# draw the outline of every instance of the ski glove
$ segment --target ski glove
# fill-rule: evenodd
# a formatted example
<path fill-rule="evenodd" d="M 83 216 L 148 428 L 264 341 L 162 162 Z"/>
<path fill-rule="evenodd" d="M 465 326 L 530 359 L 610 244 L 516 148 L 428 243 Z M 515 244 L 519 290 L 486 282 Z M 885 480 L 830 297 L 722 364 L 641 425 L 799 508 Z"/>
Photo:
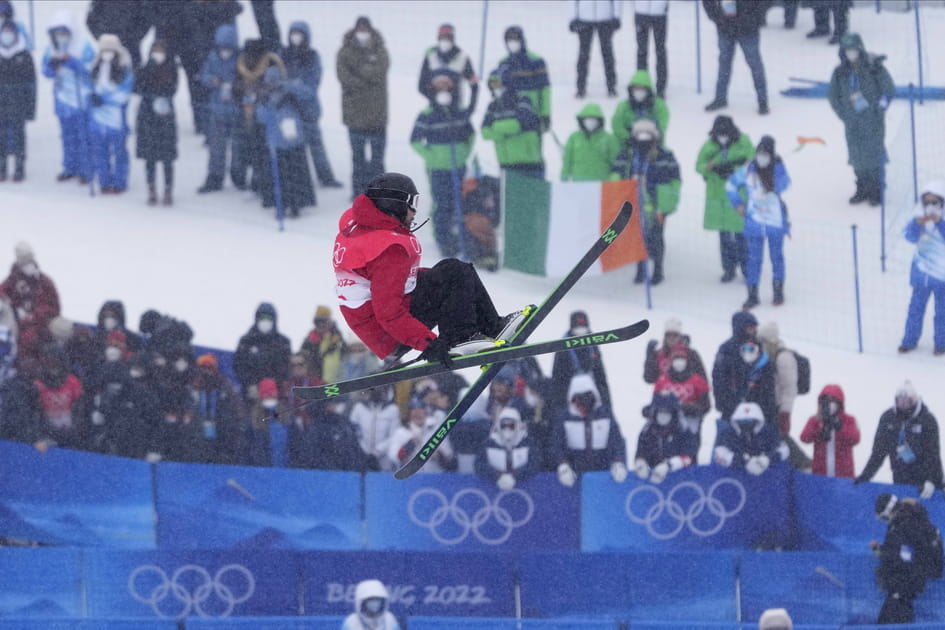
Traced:
<path fill-rule="evenodd" d="M 668 462 L 664 460 L 664 461 L 656 465 L 652 470 L 650 481 L 655 484 L 663 483 L 669 471 L 670 467 Z"/>
<path fill-rule="evenodd" d="M 746 471 L 751 474 L 756 476 L 761 474 L 768 468 L 770 461 L 767 455 L 762 454 L 757 456 L 756 456 L 749 459 L 745 466 Z"/>
<path fill-rule="evenodd" d="M 431 362 L 437 362 L 441 363 L 449 369 L 452 365 L 451 358 L 449 354 L 450 346 L 444 339 L 438 337 L 433 339 L 428 339 L 428 344 L 425 350 L 421 353 L 420 358 Z"/>
<path fill-rule="evenodd" d="M 650 474 L 650 470 L 645 460 L 641 459 L 637 459 L 635 462 L 634 467 L 635 474 L 642 480 L 645 480 Z"/>
<path fill-rule="evenodd" d="M 628 471 L 627 466 L 621 461 L 611 463 L 610 473 L 614 481 L 618 483 L 623 483 L 627 477 Z"/>
<path fill-rule="evenodd" d="M 566 487 L 571 487 L 576 483 L 577 475 L 571 466 L 566 462 L 562 462 L 557 469 L 557 475 L 560 483 Z"/>
<path fill-rule="evenodd" d="M 498 488 L 503 491 L 508 491 L 513 489 L 516 483 L 516 480 L 513 474 L 509 473 L 504 473 L 498 477 L 497 484 Z"/>
<path fill-rule="evenodd" d="M 928 480 L 924 482 L 920 495 L 920 499 L 929 499 L 933 495 L 935 488 L 934 484 Z"/>

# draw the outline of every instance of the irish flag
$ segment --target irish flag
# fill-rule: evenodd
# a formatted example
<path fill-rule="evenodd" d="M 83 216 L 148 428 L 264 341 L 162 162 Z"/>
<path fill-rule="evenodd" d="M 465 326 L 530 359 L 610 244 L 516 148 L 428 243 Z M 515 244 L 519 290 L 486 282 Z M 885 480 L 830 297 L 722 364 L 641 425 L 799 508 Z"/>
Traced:
<path fill-rule="evenodd" d="M 625 200 L 637 203 L 636 180 L 624 180 L 609 182 L 551 182 L 507 172 L 503 179 L 504 248 L 503 267 L 538 275 L 561 278 L 569 271 L 578 257 L 595 241 L 609 224 Z M 589 274 L 603 272 L 646 259 L 646 253 L 639 221 L 639 209 L 627 228 L 590 270 Z"/>

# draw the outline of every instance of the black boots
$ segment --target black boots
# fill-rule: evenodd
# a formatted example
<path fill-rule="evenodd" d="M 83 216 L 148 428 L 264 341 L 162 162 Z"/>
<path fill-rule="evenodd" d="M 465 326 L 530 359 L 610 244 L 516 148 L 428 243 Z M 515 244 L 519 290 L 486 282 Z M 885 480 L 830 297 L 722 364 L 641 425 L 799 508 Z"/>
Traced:
<path fill-rule="evenodd" d="M 773 305 L 778 306 L 782 305 L 784 303 L 783 282 L 773 282 L 773 291 L 774 295 L 772 303 Z"/>
<path fill-rule="evenodd" d="M 152 206 L 156 206 L 157 202 L 156 186 L 151 182 L 148 186 L 148 192 L 147 205 Z"/>
<path fill-rule="evenodd" d="M 164 192 L 162 202 L 164 206 L 169 206 L 173 205 L 173 201 L 172 190 L 170 186 L 166 186 Z"/>
<path fill-rule="evenodd" d="M 705 106 L 704 110 L 707 112 L 711 112 L 719 110 L 728 107 L 727 99 L 718 97 L 712 101 L 712 102 Z"/>
<path fill-rule="evenodd" d="M 743 304 L 742 309 L 746 311 L 751 309 L 759 304 L 758 291 L 758 285 L 748 285 L 748 297 Z"/>

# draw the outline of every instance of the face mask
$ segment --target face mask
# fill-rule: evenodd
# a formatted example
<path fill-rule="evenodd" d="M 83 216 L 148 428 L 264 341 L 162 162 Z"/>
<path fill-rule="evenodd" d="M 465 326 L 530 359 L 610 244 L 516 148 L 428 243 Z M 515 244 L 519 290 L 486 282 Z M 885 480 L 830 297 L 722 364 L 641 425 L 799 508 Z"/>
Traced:
<path fill-rule="evenodd" d="M 672 360 L 671 364 L 672 368 L 675 372 L 682 372 L 686 369 L 687 365 L 687 359 L 683 358 L 677 358 Z"/>
<path fill-rule="evenodd" d="M 500 428 L 500 434 L 501 440 L 505 443 L 510 443 L 513 441 L 515 434 L 515 428 Z"/>
<path fill-rule="evenodd" d="M 668 411 L 658 411 L 655 416 L 656 423 L 660 426 L 667 426 L 671 422 L 672 418 L 672 413 Z"/>
<path fill-rule="evenodd" d="M 508 50 L 511 54 L 515 54 L 521 51 L 522 47 L 522 43 L 517 40 L 507 40 L 506 45 Z"/>
<path fill-rule="evenodd" d="M 451 104 L 453 99 L 452 95 L 449 92 L 441 91 L 436 93 L 435 98 L 435 102 L 439 105 L 443 106 L 447 106 Z"/>
<path fill-rule="evenodd" d="M 749 344 L 742 347 L 740 351 L 740 355 L 745 363 L 753 363 L 760 357 L 760 350 L 758 346 L 751 344 Z"/>
<path fill-rule="evenodd" d="M 439 39 L 437 46 L 441 53 L 446 53 L 453 49 L 453 41 L 446 39 Z"/>
<path fill-rule="evenodd" d="M 3 31 L 0 35 L 0 45 L 5 47 L 9 47 L 13 45 L 16 41 L 16 33 L 9 31 Z"/>
<path fill-rule="evenodd" d="M 601 124 L 599 119 L 595 118 L 583 118 L 582 121 L 583 126 L 586 131 L 590 133 L 595 131 L 599 128 Z"/>
<path fill-rule="evenodd" d="M 649 95 L 649 90 L 642 88 L 638 87 L 631 90 L 632 99 L 637 102 L 641 102 L 645 100 Z"/>
<path fill-rule="evenodd" d="M 154 356 L 152 361 L 155 366 L 158 367 L 162 367 L 166 365 L 166 360 L 163 356 L 157 355 L 155 356 Z"/>
<path fill-rule="evenodd" d="M 221 48 L 218 50 L 218 54 L 221 59 L 226 60 L 232 57 L 234 53 L 233 49 L 229 48 Z"/>
<path fill-rule="evenodd" d="M 292 46 L 300 46 L 305 42 L 305 37 L 302 33 L 298 32 L 292 32 L 289 36 L 289 41 Z"/>
<path fill-rule="evenodd" d="M 175 370 L 179 373 L 183 373 L 187 370 L 189 366 L 189 362 L 184 358 L 180 358 L 175 361 L 174 366 Z"/>
<path fill-rule="evenodd" d="M 375 618 L 379 617 L 383 614 L 385 607 L 385 600 L 382 598 L 373 597 L 367 599 L 362 602 L 361 613 L 370 618 Z"/>
<path fill-rule="evenodd" d="M 724 146 L 729 144 L 729 142 L 731 138 L 729 136 L 725 135 L 720 135 L 716 137 L 719 144 Z"/>
<path fill-rule="evenodd" d="M 844 55 L 850 63 L 855 63 L 858 59 L 860 55 L 860 50 L 853 48 L 844 50 Z"/>
<path fill-rule="evenodd" d="M 33 277 L 39 276 L 39 270 L 37 265 L 33 262 L 29 262 L 21 267 L 21 271 L 28 276 Z"/>
<path fill-rule="evenodd" d="M 758 154 L 755 159 L 756 163 L 759 168 L 765 168 L 769 166 L 771 162 L 771 157 L 766 154 Z"/>
<path fill-rule="evenodd" d="M 652 134 L 648 132 L 640 132 L 634 136 L 634 140 L 638 143 L 649 143 L 654 139 Z"/>
<path fill-rule="evenodd" d="M 260 319 L 257 323 L 257 328 L 262 334 L 267 334 L 273 330 L 274 326 L 274 322 L 270 319 Z"/>
<path fill-rule="evenodd" d="M 505 92 L 505 88 L 503 87 L 496 87 L 494 88 L 493 89 L 493 95 L 495 99 L 501 99 Z"/>
<path fill-rule="evenodd" d="M 130 377 L 134 379 L 139 379 L 145 377 L 145 371 L 140 368 L 132 368 L 129 372 Z"/>
<path fill-rule="evenodd" d="M 839 403 L 835 401 L 830 401 L 827 406 L 830 416 L 834 416 L 838 413 L 839 409 Z"/>
<path fill-rule="evenodd" d="M 151 60 L 156 64 L 160 65 L 164 63 L 167 58 L 166 53 L 162 52 L 152 52 L 150 56 Z"/>
<path fill-rule="evenodd" d="M 937 217 L 942 217 L 943 205 L 941 202 L 934 202 L 932 203 L 927 203 L 923 205 L 924 210 L 925 214 L 930 216 Z"/>
<path fill-rule="evenodd" d="M 57 49 L 62 50 L 66 49 L 71 41 L 71 37 L 68 35 L 62 34 L 64 35 L 58 35 L 54 37 L 54 42 Z"/>
<path fill-rule="evenodd" d="M 276 409 L 278 405 L 278 399 L 274 398 L 266 398 L 261 401 L 261 406 L 265 409 L 270 411 Z"/>
<path fill-rule="evenodd" d="M 103 326 L 105 330 L 111 331 L 117 326 L 118 322 L 116 318 L 112 317 L 104 317 L 103 320 Z"/>
<path fill-rule="evenodd" d="M 109 362 L 113 362 L 117 361 L 121 359 L 123 353 L 121 349 L 117 347 L 113 346 L 107 346 L 104 352 L 105 360 Z"/>
<path fill-rule="evenodd" d="M 372 36 L 370 32 L 366 31 L 356 31 L 355 35 L 357 42 L 362 46 L 366 46 L 371 40 Z"/>
<path fill-rule="evenodd" d="M 577 326 L 572 329 L 572 336 L 582 336 L 590 334 L 590 329 L 586 326 Z"/>
<path fill-rule="evenodd" d="M 101 60 L 106 62 L 110 62 L 114 59 L 116 55 L 115 51 L 109 50 L 105 50 L 100 53 Z"/>

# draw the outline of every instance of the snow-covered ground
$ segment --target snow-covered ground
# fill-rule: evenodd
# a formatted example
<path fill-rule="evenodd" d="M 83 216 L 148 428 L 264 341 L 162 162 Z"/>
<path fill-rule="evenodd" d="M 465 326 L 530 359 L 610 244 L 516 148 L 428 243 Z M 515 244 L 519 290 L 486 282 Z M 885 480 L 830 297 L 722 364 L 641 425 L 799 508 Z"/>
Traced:
<path fill-rule="evenodd" d="M 65 316 L 90 323 L 105 299 L 123 299 L 133 326 L 142 312 L 152 307 L 189 321 L 198 343 L 230 349 L 250 324 L 259 301 L 272 301 L 279 311 L 281 330 L 300 345 L 317 304 L 334 304 L 330 253 L 338 216 L 348 206 L 347 190 L 318 190 L 319 205 L 278 233 L 272 213 L 233 188 L 205 197 L 194 193 L 206 175 L 206 151 L 191 124 L 185 83 L 176 98 L 181 132 L 174 208 L 146 207 L 143 163 L 133 160 L 130 190 L 120 197 L 90 197 L 87 187 L 55 183 L 61 154 L 49 80 L 40 79 L 37 121 L 28 126 L 27 182 L 0 184 L 0 255 L 12 263 L 14 242 L 27 239 L 34 247 L 40 266 L 57 282 Z M 812 28 L 811 11 L 802 8 L 795 30 L 783 30 L 780 9 L 772 9 L 761 39 L 773 113 L 759 117 L 748 71 L 740 52 L 736 57 L 727 113 L 756 141 L 763 134 L 774 135 L 795 184 L 787 195 L 795 232 L 786 246 L 788 261 L 787 304 L 771 308 L 769 281 L 763 278 L 759 320 L 776 319 L 787 342 L 813 360 L 813 390 L 837 382 L 847 391 L 847 409 L 857 417 L 865 438 L 854 453 L 858 471 L 865 464 L 878 418 L 903 380 L 911 379 L 933 411 L 945 418 L 945 359 L 931 357 L 931 321 L 916 353 L 896 356 L 907 304 L 910 250 L 892 226 L 887 232 L 887 273 L 879 273 L 880 210 L 846 204 L 854 183 L 846 159 L 842 127 L 823 99 L 791 99 L 780 96 L 792 76 L 828 81 L 838 49 L 803 35 Z M 582 282 L 535 335 L 535 339 L 563 334 L 572 309 L 585 309 L 595 328 L 611 327 L 646 317 L 659 337 L 666 317 L 678 316 L 707 364 L 730 333 L 729 320 L 744 298 L 743 284 L 720 285 L 717 236 L 701 230 L 704 187 L 693 166 L 714 117 L 701 109 L 713 96 L 716 63 L 715 28 L 702 16 L 697 38 L 695 3 L 679 0 L 671 3 L 668 43 L 670 59 L 668 145 L 677 155 L 683 170 L 682 202 L 668 226 L 667 282 L 653 289 L 651 311 L 628 268 Z M 340 113 L 340 92 L 333 65 L 342 35 L 360 14 L 369 16 L 385 38 L 391 57 L 387 169 L 408 172 L 426 189 L 422 162 L 407 144 L 414 119 L 425 103 L 415 88 L 424 49 L 434 43 L 437 25 L 448 21 L 457 27 L 457 40 L 479 67 L 483 2 L 317 2 L 281 0 L 275 6 L 283 33 L 291 20 L 307 20 L 324 65 L 322 129 L 337 178 L 350 181 L 350 152 Z M 484 65 L 488 72 L 504 54 L 501 34 L 509 24 L 523 25 L 528 47 L 546 58 L 553 83 L 553 130 L 563 141 L 575 128 L 574 116 L 583 103 L 573 98 L 577 39 L 567 31 L 571 2 L 494 2 L 487 3 Z M 914 20 L 912 13 L 878 13 L 861 5 L 851 14 L 852 29 L 862 34 L 868 49 L 886 54 L 897 85 L 917 81 Z M 617 415 L 632 452 L 641 423 L 640 410 L 652 393 L 642 380 L 644 341 L 604 349 Z M 912 198 L 908 105 L 897 101 L 889 110 L 887 142 L 891 153 L 889 226 L 910 209 Z M 540 300 L 555 281 L 502 270 L 485 278 L 500 310 Z M 944 111 L 940 103 L 928 102 L 921 108 L 920 173 L 934 176 Z M 933 60 L 942 58 L 943 40 L 929 37 L 945 24 L 945 8 L 928 6 L 922 16 L 926 84 L 945 83 Z M 636 62 L 631 2 L 625 2 L 623 27 L 614 38 L 621 95 Z M 850 225 L 858 224 L 865 353 L 858 355 Z M 85 3 L 48 0 L 34 4 L 40 59 L 48 20 L 58 8 L 85 12 Z M 609 117 L 617 102 L 606 97 L 598 49 L 592 52 L 588 100 L 599 102 Z M 816 405 L 814 394 L 798 398 L 791 431 L 796 437 Z M 544 151 L 550 177 L 557 174 L 562 156 L 553 142 L 547 140 Z M 480 139 L 477 154 L 485 171 L 496 173 L 493 147 Z M 238 24 L 241 39 L 257 33 L 247 2 Z M 419 232 L 428 263 L 435 262 L 436 250 L 429 226 Z M 701 458 L 705 462 L 715 433 L 707 421 Z M 28 24 L 29 4 L 14 0 L 17 17 Z M 824 139 L 795 152 L 798 136 Z M 697 39 L 701 56 L 701 95 L 698 91 Z M 489 96 L 481 93 L 477 127 Z M 875 479 L 891 481 L 886 465 Z M 138 104 L 133 100 L 128 116 L 132 121 Z"/>

